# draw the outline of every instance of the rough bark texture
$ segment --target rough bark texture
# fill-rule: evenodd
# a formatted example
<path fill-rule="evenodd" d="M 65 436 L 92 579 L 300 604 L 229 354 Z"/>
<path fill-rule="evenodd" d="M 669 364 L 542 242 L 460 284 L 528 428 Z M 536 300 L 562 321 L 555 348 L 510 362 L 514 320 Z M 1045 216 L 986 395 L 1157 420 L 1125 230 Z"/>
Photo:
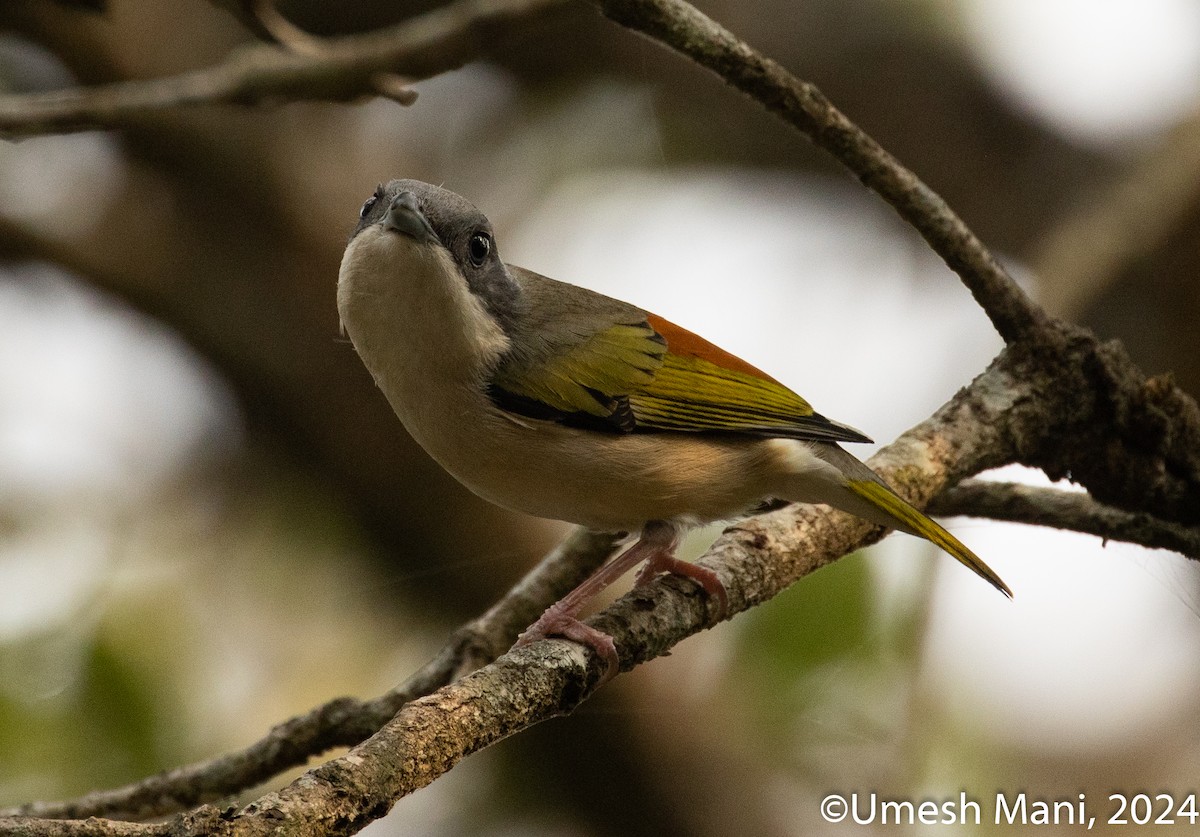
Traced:
<path fill-rule="evenodd" d="M 1145 378 L 1118 344 L 1102 342 L 1087 330 L 1052 320 L 1017 288 L 990 253 L 941 200 L 828 102 L 814 86 L 794 78 L 681 0 L 594 0 L 607 16 L 675 49 L 714 72 L 825 148 L 906 218 L 958 273 L 1009 345 L 987 369 L 933 415 L 876 455 L 871 464 L 908 499 L 921 508 L 970 475 L 1007 463 L 1020 462 L 1081 483 L 1091 497 L 1085 509 L 1008 489 L 1001 493 L 972 483 L 946 496 L 944 508 L 1032 520 L 1039 505 L 1047 514 L 1036 521 L 1097 532 L 1096 502 L 1106 504 L 1103 536 L 1177 548 L 1193 555 L 1200 515 L 1200 408 L 1166 377 Z M 606 664 L 578 645 L 554 639 L 500 655 L 517 631 L 608 554 L 613 539 L 579 534 L 492 610 L 454 636 L 440 656 L 406 685 L 372 702 L 336 701 L 286 723 L 243 752 L 73 802 L 27 806 L 0 820 L 0 833 L 27 835 L 351 834 L 386 813 L 399 798 L 435 780 L 467 755 L 544 719 L 573 710 L 600 681 Z M 763 603 L 805 575 L 881 537 L 882 530 L 840 513 L 808 507 L 791 507 L 731 526 L 701 561 L 719 575 L 729 593 L 729 616 Z M 662 578 L 629 594 L 591 621 L 613 636 L 625 671 L 667 652 L 683 638 L 716 624 L 715 608 L 692 583 L 678 578 Z M 147 100 L 115 94 L 98 109 L 72 109 L 62 104 L 91 94 L 70 92 L 56 99 L 14 97 L 0 98 L 0 122 L 10 134 L 69 129 L 87 124 L 115 124 L 145 108 Z M 417 49 L 356 64 L 349 46 L 344 60 L 357 68 L 333 81 L 299 58 L 270 58 L 274 93 L 341 97 L 359 89 L 365 69 L 443 69 Z M 159 815 L 240 790 L 335 744 L 355 744 L 350 751 L 238 810 L 203 805 L 162 823 L 142 825 L 83 818 L 91 814 L 136 817 Z M 211 101 L 248 101 L 257 97 L 228 84 Z M 512 16 L 540 12 L 552 3 L 506 3 Z M 443 12 L 479 16 L 487 4 L 455 3 Z M 225 70 L 260 79 L 240 57 Z M 465 41 L 453 61 L 466 60 L 476 43 Z"/>

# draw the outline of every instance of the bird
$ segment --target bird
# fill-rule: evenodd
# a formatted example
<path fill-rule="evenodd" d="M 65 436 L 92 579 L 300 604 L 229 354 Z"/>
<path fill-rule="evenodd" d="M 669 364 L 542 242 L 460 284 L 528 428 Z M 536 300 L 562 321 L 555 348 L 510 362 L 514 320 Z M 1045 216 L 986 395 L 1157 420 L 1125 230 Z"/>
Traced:
<path fill-rule="evenodd" d="M 340 264 L 336 301 L 343 330 L 408 433 L 450 474 L 477 495 L 499 506 L 600 531 L 638 533 L 637 541 L 550 608 L 518 638 L 517 646 L 555 635 L 588 645 L 608 662 L 609 677 L 620 662 L 612 637 L 578 620 L 589 599 L 640 563 L 638 586 L 665 572 L 693 579 L 715 600 L 720 619 L 728 609 L 727 593 L 715 572 L 674 556 L 681 535 L 693 526 L 741 517 L 771 502 L 823 503 L 877 524 L 930 540 L 1011 599 L 1010 587 L 967 546 L 900 496 L 840 444 L 871 441 L 863 432 L 827 418 L 777 379 L 690 331 L 634 305 L 503 262 L 488 218 L 459 194 L 416 180 L 398 179 L 379 186 L 363 205 Z"/>

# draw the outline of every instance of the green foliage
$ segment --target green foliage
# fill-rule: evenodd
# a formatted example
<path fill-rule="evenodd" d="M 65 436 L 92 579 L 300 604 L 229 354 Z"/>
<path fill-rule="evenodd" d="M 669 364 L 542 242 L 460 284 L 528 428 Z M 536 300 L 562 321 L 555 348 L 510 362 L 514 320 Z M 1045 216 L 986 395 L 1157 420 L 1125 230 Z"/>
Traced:
<path fill-rule="evenodd" d="M 747 699 L 758 729 L 779 731 L 797 723 L 797 718 L 818 709 L 850 684 L 841 676 L 881 659 L 888 641 L 872 611 L 877 592 L 861 554 L 837 561 L 778 596 L 769 606 L 757 608 L 747 614 L 746 625 L 741 632 L 732 679 L 750 692 Z"/>
<path fill-rule="evenodd" d="M 850 655 L 870 654 L 878 650 L 871 646 L 871 603 L 875 593 L 867 566 L 860 554 L 833 563 L 783 593 L 767 607 L 756 608 L 748 614 L 747 623 L 740 636 L 741 648 L 738 654 L 739 662 L 776 686 L 802 672 Z"/>
<path fill-rule="evenodd" d="M 50 652 L 54 665 L 61 669 L 47 674 L 48 682 L 58 681 L 51 691 L 4 689 L 0 696 L 0 805 L 83 792 L 94 788 L 115 785 L 167 767 L 169 755 L 162 752 L 160 732 L 174 710 L 150 677 L 128 662 L 128 654 L 99 634 L 78 650 L 79 655 L 69 660 Z M 10 670 L 44 655 L 56 642 L 36 639 L 26 644 L 0 647 L 0 659 L 5 658 L 3 668 Z"/>

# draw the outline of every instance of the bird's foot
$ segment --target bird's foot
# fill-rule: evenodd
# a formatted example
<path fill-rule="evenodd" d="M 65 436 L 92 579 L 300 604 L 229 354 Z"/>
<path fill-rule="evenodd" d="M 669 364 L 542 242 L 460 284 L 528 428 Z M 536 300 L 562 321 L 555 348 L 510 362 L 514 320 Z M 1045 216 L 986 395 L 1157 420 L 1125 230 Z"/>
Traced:
<path fill-rule="evenodd" d="M 559 636 L 585 645 L 593 649 L 607 664 L 607 670 L 600 683 L 606 682 L 619 672 L 619 658 L 612 637 L 607 634 L 580 621 L 563 603 L 559 602 L 549 607 L 536 622 L 520 634 L 513 647 L 517 648 L 551 636 Z"/>
<path fill-rule="evenodd" d="M 674 556 L 673 552 L 665 551 L 656 551 L 639 571 L 635 579 L 635 586 L 643 586 L 661 573 L 668 573 L 685 577 L 699 584 L 711 598 L 716 601 L 718 610 L 717 617 L 718 621 L 723 620 L 728 612 L 728 594 L 723 584 L 715 572 L 707 568 Z"/>

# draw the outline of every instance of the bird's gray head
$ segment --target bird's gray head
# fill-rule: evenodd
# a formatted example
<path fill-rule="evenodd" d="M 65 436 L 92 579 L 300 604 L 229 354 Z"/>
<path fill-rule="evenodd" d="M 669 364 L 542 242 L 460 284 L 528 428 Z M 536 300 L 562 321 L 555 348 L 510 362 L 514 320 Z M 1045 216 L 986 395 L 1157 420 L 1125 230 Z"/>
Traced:
<path fill-rule="evenodd" d="M 352 242 L 364 229 L 378 225 L 388 233 L 408 236 L 420 244 L 442 248 L 447 252 L 470 290 L 506 332 L 510 332 L 520 312 L 521 302 L 520 288 L 500 258 L 491 225 L 486 216 L 462 197 L 450 191 L 416 180 L 394 180 L 378 187 L 362 206 L 359 221 L 351 237 Z"/>

